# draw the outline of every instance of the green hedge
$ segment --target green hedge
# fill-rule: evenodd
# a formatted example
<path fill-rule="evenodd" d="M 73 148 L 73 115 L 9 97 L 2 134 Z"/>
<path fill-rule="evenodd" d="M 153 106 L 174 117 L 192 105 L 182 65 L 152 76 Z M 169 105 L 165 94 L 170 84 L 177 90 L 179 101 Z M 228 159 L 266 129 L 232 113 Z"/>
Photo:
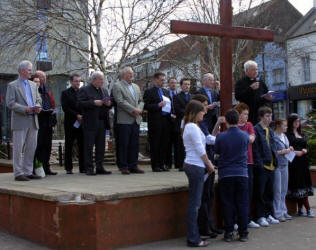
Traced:
<path fill-rule="evenodd" d="M 6 154 L 7 154 L 7 145 L 5 143 L 1 143 L 3 144 L 0 144 L 0 151 Z M 1 159 L 5 158 L 1 153 L 0 155 L 0 159 Z"/>
<path fill-rule="evenodd" d="M 312 165 L 316 166 L 316 139 L 309 139 L 307 142 L 308 146 L 309 156 L 311 160 L 311 165 Z"/>

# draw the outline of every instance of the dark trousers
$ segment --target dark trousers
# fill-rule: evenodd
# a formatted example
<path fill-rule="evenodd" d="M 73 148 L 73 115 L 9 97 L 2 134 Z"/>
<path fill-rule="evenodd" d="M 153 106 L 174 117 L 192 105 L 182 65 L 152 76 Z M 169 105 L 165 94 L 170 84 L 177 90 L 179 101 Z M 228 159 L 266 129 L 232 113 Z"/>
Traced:
<path fill-rule="evenodd" d="M 105 148 L 105 127 L 104 120 L 96 120 L 96 129 L 94 130 L 85 130 L 84 128 L 84 160 L 86 171 L 93 171 L 94 167 L 93 166 L 93 147 L 95 144 L 95 158 L 96 168 L 99 169 L 103 169 L 104 154 Z"/>
<path fill-rule="evenodd" d="M 154 128 L 149 128 L 148 134 L 148 138 L 150 146 L 150 151 L 151 163 L 152 169 L 157 168 L 161 168 L 165 164 L 167 164 L 167 157 L 169 141 L 170 127 L 170 122 L 168 118 L 169 117 L 162 117 L 161 120 L 161 125 Z"/>
<path fill-rule="evenodd" d="M 254 186 L 255 196 L 256 214 L 257 218 L 266 217 L 273 214 L 273 197 L 274 175 L 274 171 L 272 171 L 268 170 L 263 167 L 255 167 L 254 170 Z"/>
<path fill-rule="evenodd" d="M 253 193 L 253 164 L 248 164 L 248 182 L 249 198 L 249 218 L 248 220 L 249 224 L 252 219 L 251 212 L 251 208 Z"/>
<path fill-rule="evenodd" d="M 132 124 L 117 124 L 118 138 L 118 165 L 119 169 L 123 170 L 124 169 L 132 169 L 137 167 L 138 160 L 139 146 L 139 126 L 136 122 Z"/>
<path fill-rule="evenodd" d="M 37 146 L 34 157 L 43 163 L 43 167 L 45 172 L 50 171 L 50 166 L 49 162 L 51 153 L 52 146 L 52 142 L 53 128 L 48 126 L 43 126 L 39 128 L 37 140 Z"/>
<path fill-rule="evenodd" d="M 65 170 L 69 171 L 73 169 L 72 156 L 74 142 L 76 139 L 79 151 L 78 153 L 79 161 L 79 169 L 80 171 L 84 171 L 84 162 L 83 158 L 84 154 L 83 143 L 83 131 L 81 127 L 77 128 L 69 126 L 65 127 Z"/>
<path fill-rule="evenodd" d="M 119 139 L 118 134 L 119 136 L 118 129 L 118 125 L 115 120 L 114 118 L 113 129 L 115 144 L 115 152 L 116 160 L 116 164 L 119 168 Z"/>
<path fill-rule="evenodd" d="M 214 220 L 212 215 L 212 211 L 214 196 L 214 185 L 215 173 L 211 173 L 213 174 L 210 174 L 206 181 L 204 182 L 202 198 L 201 202 L 201 206 L 199 210 L 198 219 L 199 230 L 200 234 L 207 233 L 213 228 L 214 228 Z"/>
<path fill-rule="evenodd" d="M 179 164 L 178 159 L 179 161 L 177 146 L 178 148 L 178 143 L 179 137 L 178 139 L 178 134 L 174 129 L 170 129 L 168 150 L 167 149 L 166 164 L 170 169 L 172 166 L 173 160 L 174 158 L 175 168 L 179 168 Z"/>
<path fill-rule="evenodd" d="M 248 220 L 249 197 L 248 190 L 248 177 L 235 177 L 228 177 L 220 179 L 219 183 L 220 187 L 220 195 L 221 199 L 224 218 L 224 227 L 226 233 L 230 233 L 234 231 L 235 216 L 237 216 L 237 221 L 239 234 L 242 235 L 248 234 L 247 228 Z"/>

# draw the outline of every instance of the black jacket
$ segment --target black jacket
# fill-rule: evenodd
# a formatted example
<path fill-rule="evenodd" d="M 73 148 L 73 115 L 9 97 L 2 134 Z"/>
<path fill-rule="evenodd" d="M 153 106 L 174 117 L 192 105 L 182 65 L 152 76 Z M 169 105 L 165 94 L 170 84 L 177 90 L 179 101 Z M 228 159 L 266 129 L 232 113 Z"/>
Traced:
<path fill-rule="evenodd" d="M 62 108 L 64 112 L 64 125 L 65 129 L 68 128 L 73 127 L 73 125 L 76 121 L 77 119 L 77 115 L 82 115 L 82 112 L 79 107 L 78 100 L 78 95 L 79 91 L 80 90 L 76 91 L 71 87 L 62 92 L 61 99 Z"/>
<path fill-rule="evenodd" d="M 107 91 L 104 87 L 99 88 L 99 92 L 92 84 L 90 84 L 81 88 L 80 89 L 78 95 L 78 100 L 79 108 L 82 109 L 83 121 L 83 129 L 90 130 L 96 130 L 97 120 L 103 120 L 105 125 L 106 129 L 110 128 L 108 111 L 110 107 L 103 105 L 100 107 L 94 105 L 94 100 L 101 100 L 106 97 L 110 97 Z"/>
<path fill-rule="evenodd" d="M 270 127 L 269 129 L 269 133 L 270 145 L 268 143 L 266 139 L 266 132 L 262 127 L 260 123 L 259 123 L 254 127 L 256 138 L 253 144 L 253 149 L 254 165 L 258 166 L 259 167 L 264 167 L 264 165 L 270 165 L 272 160 L 275 167 L 278 167 L 277 154 L 277 146 L 275 140 L 275 136 L 273 131 Z"/>
<path fill-rule="evenodd" d="M 249 115 L 249 121 L 250 121 L 255 125 L 258 121 L 258 117 L 257 112 L 258 110 L 261 106 L 268 105 L 268 107 L 270 102 L 261 96 L 265 94 L 269 91 L 265 83 L 261 80 L 260 79 L 260 84 L 258 89 L 254 90 L 250 87 L 251 84 L 257 81 L 256 79 L 251 79 L 247 76 L 245 76 L 245 77 L 239 80 L 235 83 L 235 98 L 240 102 L 246 103 L 249 107 L 250 110 Z"/>
<path fill-rule="evenodd" d="M 181 121 L 183 118 L 185 113 L 186 105 L 190 102 L 191 98 L 191 94 L 189 94 L 190 97 L 188 101 L 187 100 L 184 92 L 181 92 L 175 96 L 174 99 L 174 108 L 176 116 L 176 131 L 179 132 L 181 131 Z"/>
<path fill-rule="evenodd" d="M 156 87 L 152 87 L 152 88 L 145 90 L 143 98 L 144 102 L 144 109 L 148 111 L 148 116 L 147 114 L 148 120 L 148 127 L 149 129 L 153 129 L 159 127 L 160 127 L 162 118 L 163 117 L 162 112 L 162 108 L 157 105 L 161 102 L 161 101 Z M 169 98 L 169 94 L 167 89 L 162 88 L 163 94 L 165 96 Z M 168 114 L 167 117 L 170 121 L 170 114 Z"/>

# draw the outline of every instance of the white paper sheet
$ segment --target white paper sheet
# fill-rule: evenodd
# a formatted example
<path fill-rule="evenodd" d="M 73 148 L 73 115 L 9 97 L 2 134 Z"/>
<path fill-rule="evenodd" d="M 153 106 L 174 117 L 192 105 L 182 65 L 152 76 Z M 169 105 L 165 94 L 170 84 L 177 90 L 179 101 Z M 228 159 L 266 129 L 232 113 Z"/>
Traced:
<path fill-rule="evenodd" d="M 274 91 L 268 91 L 267 93 L 262 95 L 261 97 L 265 97 L 269 95 L 272 95 L 276 92 Z"/>
<path fill-rule="evenodd" d="M 292 150 L 290 153 L 284 155 L 285 157 L 286 158 L 287 158 L 289 162 L 292 162 L 294 159 L 296 155 L 295 154 Z"/>
<path fill-rule="evenodd" d="M 209 173 L 205 173 L 207 174 L 204 174 L 204 183 L 206 181 L 209 176 Z"/>
<path fill-rule="evenodd" d="M 79 128 L 80 126 L 80 124 L 78 120 L 76 120 L 76 122 L 72 125 L 76 128 Z"/>
<path fill-rule="evenodd" d="M 171 102 L 169 98 L 165 96 L 162 96 L 164 102 L 165 100 L 166 104 L 163 108 L 162 106 L 162 111 L 169 113 L 171 112 Z"/>

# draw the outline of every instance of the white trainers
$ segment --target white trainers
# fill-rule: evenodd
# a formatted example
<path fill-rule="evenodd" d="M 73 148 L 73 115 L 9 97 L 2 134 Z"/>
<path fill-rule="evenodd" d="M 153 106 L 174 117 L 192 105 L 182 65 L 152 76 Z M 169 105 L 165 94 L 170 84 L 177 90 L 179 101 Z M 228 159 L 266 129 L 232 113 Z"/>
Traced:
<path fill-rule="evenodd" d="M 308 215 L 304 212 L 303 208 L 302 208 L 298 210 L 298 216 L 306 217 Z"/>
<path fill-rule="evenodd" d="M 258 219 L 257 222 L 261 227 L 268 227 L 269 225 L 269 223 L 265 217 L 262 217 Z"/>
<path fill-rule="evenodd" d="M 315 216 L 315 215 L 312 209 L 310 208 L 307 212 L 307 217 L 314 218 Z"/>
<path fill-rule="evenodd" d="M 275 217 L 275 219 L 279 220 L 279 222 L 285 222 L 286 220 L 287 219 L 283 216 L 279 217 Z"/>
<path fill-rule="evenodd" d="M 288 220 L 292 220 L 293 217 L 287 213 L 285 213 L 284 216 L 284 218 Z"/>
<path fill-rule="evenodd" d="M 279 220 L 275 219 L 273 216 L 269 215 L 267 219 L 268 223 L 271 224 L 279 224 Z"/>
<path fill-rule="evenodd" d="M 260 225 L 251 220 L 249 224 L 248 223 L 248 228 L 260 228 Z"/>

